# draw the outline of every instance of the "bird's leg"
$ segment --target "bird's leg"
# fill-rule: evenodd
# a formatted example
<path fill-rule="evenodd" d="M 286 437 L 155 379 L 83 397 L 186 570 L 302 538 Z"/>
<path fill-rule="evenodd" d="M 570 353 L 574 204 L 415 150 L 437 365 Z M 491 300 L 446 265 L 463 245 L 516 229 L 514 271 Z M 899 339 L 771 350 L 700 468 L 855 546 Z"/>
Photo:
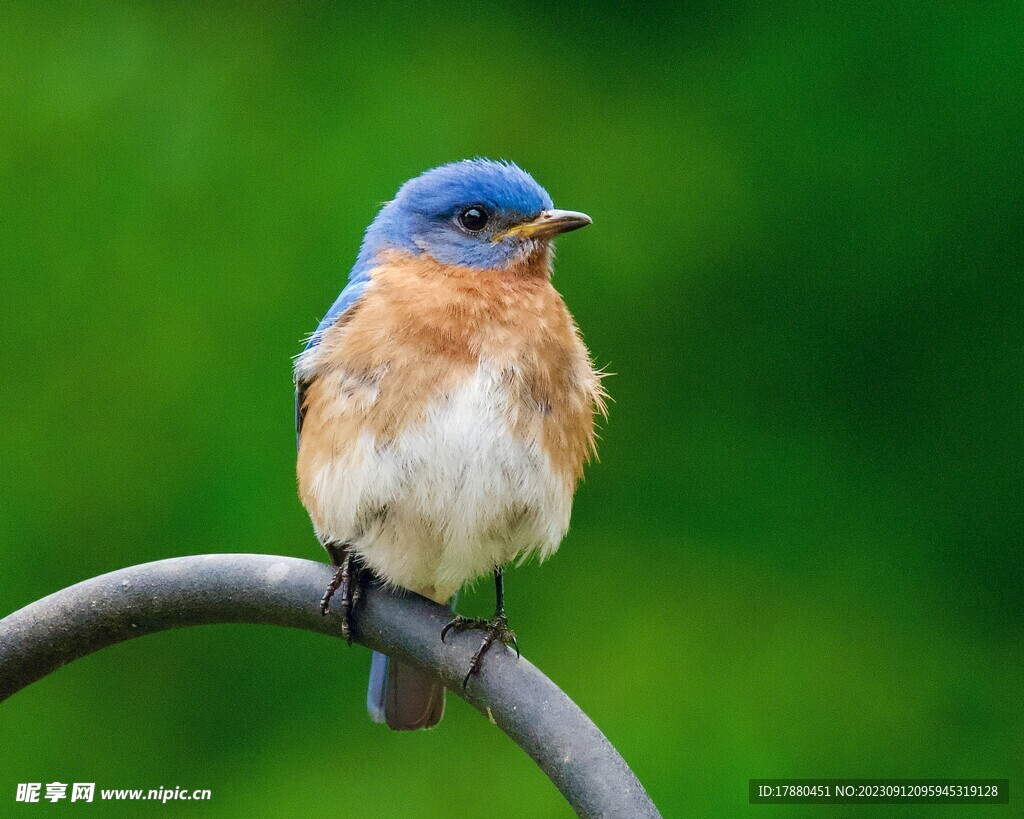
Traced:
<path fill-rule="evenodd" d="M 330 543 L 325 545 L 333 564 L 338 567 L 334 577 L 328 586 L 320 604 L 321 613 L 326 616 L 330 610 L 330 602 L 339 588 L 342 608 L 342 633 L 350 646 L 352 642 L 351 617 L 355 606 L 361 595 L 361 579 L 362 570 L 352 552 L 351 545 L 345 544 Z"/>
<path fill-rule="evenodd" d="M 509 629 L 504 607 L 503 576 L 501 569 L 495 569 L 494 574 L 496 593 L 496 610 L 494 616 L 489 620 L 467 618 L 457 615 L 443 628 L 441 636 L 442 643 L 450 630 L 459 633 L 469 630 L 484 631 L 484 639 L 471 660 L 469 669 L 463 681 L 463 689 L 467 686 L 469 680 L 472 675 L 479 673 L 484 655 L 495 641 L 514 647 L 518 658 L 519 649 L 515 632 Z"/>

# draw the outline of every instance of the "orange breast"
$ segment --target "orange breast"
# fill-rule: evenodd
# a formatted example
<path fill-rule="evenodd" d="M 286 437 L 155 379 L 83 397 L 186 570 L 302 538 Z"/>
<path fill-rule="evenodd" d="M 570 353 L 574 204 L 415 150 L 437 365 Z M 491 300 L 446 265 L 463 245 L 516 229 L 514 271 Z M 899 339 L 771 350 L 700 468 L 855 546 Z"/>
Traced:
<path fill-rule="evenodd" d="M 323 337 L 312 381 L 306 392 L 306 411 L 299 457 L 299 477 L 352 445 L 360 434 L 369 433 L 382 446 L 422 418 L 428 407 L 484 364 L 498 372 L 507 389 L 508 423 L 516 435 L 537 439 L 555 469 L 573 487 L 594 447 L 594 412 L 604 410 L 600 382 L 566 305 L 549 281 L 547 257 L 507 270 L 479 270 L 441 265 L 427 258 L 388 252 L 372 274 L 371 283 L 358 303 Z"/>

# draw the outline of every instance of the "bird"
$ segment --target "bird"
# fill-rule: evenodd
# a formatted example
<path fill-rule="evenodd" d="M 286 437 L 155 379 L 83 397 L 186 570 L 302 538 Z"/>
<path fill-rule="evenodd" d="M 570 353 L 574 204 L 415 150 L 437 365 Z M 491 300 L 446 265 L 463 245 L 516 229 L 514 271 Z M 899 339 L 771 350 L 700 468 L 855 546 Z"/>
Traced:
<path fill-rule="evenodd" d="M 317 537 L 338 569 L 320 604 L 325 615 L 336 592 L 340 595 L 344 634 L 351 644 L 351 615 L 367 571 L 381 582 L 450 606 L 461 587 L 488 574 L 494 578 L 497 610 L 489 620 L 454 617 L 441 634 L 477 630 L 484 635 L 463 682 L 466 686 L 494 642 L 519 649 L 504 609 L 503 568 L 514 561 L 552 556 L 568 530 L 573 497 L 585 465 L 596 453 L 595 421 L 606 409 L 602 378 L 565 303 L 551 282 L 554 237 L 593 223 L 583 212 L 555 209 L 550 195 L 530 175 L 512 162 L 477 158 L 444 163 L 405 182 L 369 225 L 346 284 L 295 360 L 298 492 Z M 437 725 L 444 713 L 445 685 L 433 674 L 377 653 L 373 654 L 367 703 L 371 718 L 399 731 Z"/>

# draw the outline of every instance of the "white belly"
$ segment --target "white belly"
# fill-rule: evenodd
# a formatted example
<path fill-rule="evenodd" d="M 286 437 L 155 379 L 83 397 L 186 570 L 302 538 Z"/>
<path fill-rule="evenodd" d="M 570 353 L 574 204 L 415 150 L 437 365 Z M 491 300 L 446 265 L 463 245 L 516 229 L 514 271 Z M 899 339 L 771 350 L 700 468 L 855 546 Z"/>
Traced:
<path fill-rule="evenodd" d="M 511 408 L 507 391 L 489 368 L 481 364 L 475 375 L 428 409 L 424 420 L 402 432 L 393 442 L 380 444 L 364 432 L 356 444 L 321 468 L 312 486 L 323 514 L 321 537 L 352 544 L 368 566 L 384 579 L 443 601 L 461 586 L 522 554 L 537 550 L 543 559 L 557 548 L 568 527 L 573 489 L 553 470 L 536 434 L 525 438 L 512 432 L 508 420 Z"/>

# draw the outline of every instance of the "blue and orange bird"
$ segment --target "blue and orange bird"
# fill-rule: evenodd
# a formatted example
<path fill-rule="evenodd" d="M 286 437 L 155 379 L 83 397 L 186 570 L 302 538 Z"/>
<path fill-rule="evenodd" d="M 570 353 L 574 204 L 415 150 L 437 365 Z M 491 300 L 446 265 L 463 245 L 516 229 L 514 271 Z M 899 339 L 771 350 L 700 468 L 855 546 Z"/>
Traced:
<path fill-rule="evenodd" d="M 444 164 L 405 183 L 369 226 L 347 284 L 296 359 L 299 493 L 320 541 L 339 570 L 321 602 L 324 613 L 336 591 L 340 593 L 346 637 L 361 571 L 370 571 L 385 582 L 447 604 L 465 583 L 493 572 L 497 596 L 496 616 L 486 621 L 456 617 L 447 628 L 480 630 L 485 635 L 465 678 L 478 671 L 483 655 L 495 641 L 515 645 L 503 606 L 502 567 L 518 557 L 552 555 L 567 531 L 575 488 L 595 445 L 594 416 L 605 408 L 600 380 L 567 307 L 551 282 L 553 237 L 592 223 L 586 214 L 555 209 L 547 192 L 515 164 L 477 159 Z M 445 689 L 438 677 L 375 653 L 367 702 L 372 717 L 396 730 L 432 727 L 443 717 Z"/>

